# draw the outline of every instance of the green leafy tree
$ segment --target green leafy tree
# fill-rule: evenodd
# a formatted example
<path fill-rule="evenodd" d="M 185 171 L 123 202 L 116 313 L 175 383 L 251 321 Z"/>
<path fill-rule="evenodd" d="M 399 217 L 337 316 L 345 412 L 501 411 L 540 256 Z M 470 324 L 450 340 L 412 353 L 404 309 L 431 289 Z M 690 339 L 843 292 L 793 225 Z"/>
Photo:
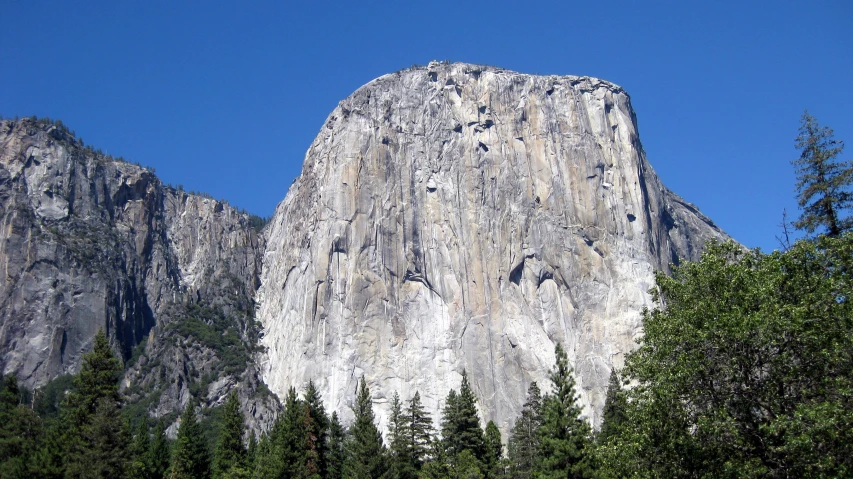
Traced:
<path fill-rule="evenodd" d="M 568 366 L 568 359 L 560 343 L 555 346 L 556 364 L 550 375 L 552 386 L 552 393 L 543 399 L 541 423 L 539 428 L 540 444 L 540 466 L 537 477 L 546 478 L 575 478 L 592 477 L 590 437 L 591 429 L 589 425 L 581 416 L 581 410 L 578 405 L 572 369 Z"/>
<path fill-rule="evenodd" d="M 74 378 L 74 390 L 68 394 L 60 412 L 62 425 L 66 428 L 62 440 L 65 477 L 123 477 L 128 464 L 128 448 L 131 436 L 127 422 L 121 414 L 121 400 L 118 389 L 122 365 L 113 353 L 103 330 L 99 330 L 94 339 L 93 351 L 84 355 L 80 371 Z"/>
<path fill-rule="evenodd" d="M 512 429 L 508 443 L 508 456 L 512 477 L 520 479 L 531 479 L 538 465 L 539 442 L 539 428 L 541 424 L 542 397 L 538 385 L 534 380 L 529 387 L 526 401 L 522 408 L 521 415 L 516 421 Z"/>
<path fill-rule="evenodd" d="M 165 433 L 165 425 L 162 419 L 160 419 L 154 429 L 149 449 L 150 478 L 155 479 L 162 479 L 166 476 L 171 460 L 170 445 Z"/>
<path fill-rule="evenodd" d="M 206 442 L 195 414 L 195 401 L 190 399 L 181 417 L 181 421 L 178 429 L 171 469 L 171 479 L 205 479 L 210 477 L 210 460 Z"/>
<path fill-rule="evenodd" d="M 224 407 L 220 432 L 214 453 L 212 466 L 214 478 L 236 478 L 248 476 L 247 454 L 243 444 L 244 422 L 236 392 L 232 391 L 229 395 Z"/>
<path fill-rule="evenodd" d="M 850 187 L 853 182 L 853 163 L 837 159 L 844 146 L 843 142 L 834 139 L 833 129 L 818 124 L 817 120 L 806 111 L 802 117 L 796 146 L 801 152 L 800 158 L 793 161 L 798 179 L 796 186 L 799 205 L 803 212 L 794 226 L 811 234 L 819 228 L 823 228 L 829 236 L 837 236 L 853 227 L 853 218 L 841 215 L 853 205 L 853 195 L 850 191 Z"/>
<path fill-rule="evenodd" d="M 610 437 L 616 435 L 628 419 L 626 415 L 627 404 L 625 392 L 622 390 L 618 374 L 614 368 L 610 375 L 608 388 L 605 403 L 603 410 L 603 421 L 597 439 L 600 442 L 604 442 Z"/>
<path fill-rule="evenodd" d="M 417 390 L 414 395 L 410 400 L 407 408 L 405 412 L 408 424 L 408 442 L 409 452 L 412 463 L 412 467 L 417 471 L 419 471 L 428 458 L 433 442 L 433 435 L 434 431 L 432 423 L 432 419 L 425 410 L 421 402 L 420 394 Z"/>
<path fill-rule="evenodd" d="M 354 422 L 350 429 L 346 446 L 346 455 L 344 467 L 344 477 L 348 479 L 369 479 L 382 477 L 387 471 L 386 453 L 381 434 L 375 424 L 375 419 L 372 407 L 372 399 L 364 378 L 360 380 L 354 411 Z"/>
<path fill-rule="evenodd" d="M 846 233 L 837 238 L 822 236 L 814 241 L 798 241 L 790 250 L 766 255 L 731 243 L 711 245 L 698 263 L 684 263 L 674 269 L 671 278 L 659 273 L 653 296 L 659 307 L 643 314 L 645 335 L 641 346 L 628 357 L 625 372 L 634 386 L 628 392 L 626 424 L 600 448 L 599 459 L 603 477 L 849 477 L 853 472 L 853 324 L 851 269 L 853 261 L 853 235 Z"/>

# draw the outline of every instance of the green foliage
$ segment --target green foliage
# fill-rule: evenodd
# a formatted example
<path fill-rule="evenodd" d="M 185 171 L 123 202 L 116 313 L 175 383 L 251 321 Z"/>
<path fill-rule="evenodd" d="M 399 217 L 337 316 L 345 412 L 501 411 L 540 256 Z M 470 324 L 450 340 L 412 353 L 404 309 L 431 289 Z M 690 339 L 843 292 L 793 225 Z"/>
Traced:
<path fill-rule="evenodd" d="M 121 363 L 113 353 L 103 330 L 99 330 L 94 339 L 93 350 L 84 356 L 80 371 L 74 378 L 74 389 L 66 398 L 60 416 L 61 425 L 66 428 L 62 440 L 65 475 L 69 477 L 123 477 L 128 464 L 128 448 L 130 440 L 129 425 L 121 413 L 121 400 L 118 390 L 118 383 L 122 368 Z"/>
<path fill-rule="evenodd" d="M 164 422 L 161 418 L 155 426 L 149 449 L 149 470 L 151 479 L 162 479 L 165 477 L 171 461 L 171 450 L 170 443 L 165 434 L 165 426 Z"/>
<path fill-rule="evenodd" d="M 212 469 L 214 479 L 236 477 L 248 474 L 246 451 L 243 445 L 243 437 L 244 425 L 239 403 L 236 392 L 232 390 L 224 406 L 221 425 L 213 457 Z"/>
<path fill-rule="evenodd" d="M 372 397 L 363 377 L 359 383 L 359 387 L 356 400 L 356 404 L 353 410 L 355 417 L 346 442 L 346 451 L 343 476 L 348 479 L 368 479 L 381 477 L 387 472 L 386 450 L 383 444 L 382 437 L 375 423 L 375 419 L 372 407 Z"/>
<path fill-rule="evenodd" d="M 559 342 L 555 347 L 556 365 L 551 371 L 552 393 L 543 399 L 541 421 L 539 429 L 540 451 L 539 456 L 541 460 L 537 477 L 545 478 L 570 477 L 575 478 L 592 477 L 591 456 L 591 427 L 581 416 L 581 410 L 578 406 L 573 371 L 569 366 L 567 356 Z"/>
<path fill-rule="evenodd" d="M 622 390 L 618 374 L 615 369 L 611 371 L 605 404 L 603 410 L 603 421 L 599 432 L 596 438 L 598 442 L 602 443 L 612 436 L 617 435 L 627 420 L 627 401 L 625 392 Z"/>
<path fill-rule="evenodd" d="M 483 433 L 477 413 L 476 402 L 476 397 L 471 389 L 466 370 L 462 372 L 461 388 L 458 394 L 453 390 L 448 394 L 442 420 L 442 440 L 447 454 L 451 459 L 463 451 L 468 450 L 481 462 L 485 456 L 485 450 Z"/>
<path fill-rule="evenodd" d="M 433 437 L 434 431 L 432 423 L 432 419 L 425 411 L 421 402 L 420 394 L 417 390 L 411 399 L 405 412 L 408 429 L 408 450 L 410 457 L 412 467 L 417 471 L 419 471 L 428 458 L 431 449 L 434 442 Z"/>
<path fill-rule="evenodd" d="M 845 234 L 838 238 L 820 237 L 815 241 L 800 241 L 787 251 L 766 255 L 731 243 L 710 245 L 700 261 L 676 267 L 671 278 L 658 274 L 654 299 L 661 307 L 644 313 L 645 336 L 641 347 L 627 358 L 627 380 L 637 385 L 628 391 L 627 423 L 599 449 L 599 459 L 604 477 L 849 477 L 853 472 L 853 321 L 851 276 L 853 257 L 853 235 Z"/>
<path fill-rule="evenodd" d="M 503 448 L 501 434 L 496 424 L 490 420 L 485 429 L 485 454 L 483 462 L 484 470 L 488 478 L 494 478 L 499 476 L 499 468 L 503 453 Z"/>
<path fill-rule="evenodd" d="M 47 419 L 57 417 L 59 413 L 60 407 L 66 396 L 74 387 L 74 376 L 70 375 L 61 375 L 48 382 L 46 385 L 34 392 L 34 409 L 40 417 Z"/>
<path fill-rule="evenodd" d="M 41 439 L 43 432 L 43 426 L 39 417 L 32 411 L 20 403 L 22 392 L 19 387 L 15 376 L 4 377 L 0 392 L 0 477 L 27 477 L 29 464 L 32 456 L 35 452 L 34 448 Z"/>
<path fill-rule="evenodd" d="M 217 374 L 221 376 L 230 375 L 237 375 L 245 369 L 255 351 L 254 342 L 247 343 L 242 339 L 238 321 L 230 318 L 219 308 L 191 303 L 187 303 L 184 307 L 180 320 L 174 322 L 169 325 L 169 329 L 182 338 L 188 338 L 214 351 L 221 364 L 217 369 Z M 210 377 L 208 383 L 214 378 Z"/>
<path fill-rule="evenodd" d="M 307 462 L 306 466 L 309 476 L 314 475 L 325 477 L 327 473 L 327 457 L 329 426 L 329 419 L 323 406 L 319 391 L 313 382 L 310 380 L 304 394 L 304 401 L 306 409 L 303 425 L 306 437 Z"/>
<path fill-rule="evenodd" d="M 195 415 L 195 401 L 191 399 L 187 403 L 185 410 L 181 417 L 181 421 L 177 434 L 171 468 L 171 479 L 205 479 L 210 477 L 210 466 L 209 453 L 200 427 Z"/>
<path fill-rule="evenodd" d="M 510 472 L 513 478 L 528 479 L 533 477 L 534 472 L 538 466 L 539 442 L 539 429 L 541 422 L 542 396 L 538 385 L 534 380 L 529 387 L 526 401 L 522 408 L 521 415 L 516 421 L 511 431 L 508 443 L 508 454 L 510 465 Z"/>
<path fill-rule="evenodd" d="M 137 428 L 129 447 L 130 461 L 127 471 L 128 478 L 135 479 L 147 479 L 151 477 L 150 444 L 149 431 L 145 421 L 139 421 Z"/>
<path fill-rule="evenodd" d="M 402 403 L 399 398 L 399 395 L 395 392 L 392 398 L 391 411 L 389 421 L 390 457 L 389 458 L 389 479 L 409 479 L 415 477 L 416 471 L 413 462 L 409 431 L 410 427 L 408 415 L 404 413 Z"/>
<path fill-rule="evenodd" d="M 326 479 L 341 479 L 343 475 L 345 456 L 345 432 L 339 420 L 336 412 L 333 412 L 330 423 L 329 432 L 329 439 L 326 466 L 327 470 Z"/>
<path fill-rule="evenodd" d="M 800 158 L 793 161 L 798 179 L 796 186 L 798 194 L 798 203 L 803 212 L 793 226 L 805 230 L 810 234 L 822 227 L 828 236 L 837 236 L 853 227 L 853 218 L 841 216 L 842 212 L 853 207 L 853 193 L 849 190 L 853 180 L 853 162 L 837 160 L 844 147 L 843 142 L 835 140 L 832 128 L 820 126 L 815 118 L 805 111 L 801 119 L 801 124 L 795 146 L 802 151 Z"/>

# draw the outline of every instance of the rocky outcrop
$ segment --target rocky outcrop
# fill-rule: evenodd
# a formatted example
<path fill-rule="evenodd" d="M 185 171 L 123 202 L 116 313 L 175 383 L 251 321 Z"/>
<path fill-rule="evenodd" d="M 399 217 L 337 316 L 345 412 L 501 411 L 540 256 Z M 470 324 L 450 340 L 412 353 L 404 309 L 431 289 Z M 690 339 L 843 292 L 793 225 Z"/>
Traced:
<path fill-rule="evenodd" d="M 585 413 L 598 424 L 610 369 L 620 367 L 641 331 L 640 311 L 649 305 L 654 272 L 683 259 L 696 259 L 706 240 L 726 235 L 693 206 L 666 190 L 648 163 L 639 140 L 636 119 L 628 94 L 617 85 L 590 77 L 529 75 L 473 65 L 432 63 L 427 67 L 385 75 L 360 88 L 337 106 L 308 150 L 302 172 L 275 213 L 268 230 L 258 302 L 266 349 L 262 377 L 280 397 L 290 385 L 300 390 L 310 378 L 317 383 L 329 408 L 347 415 L 359 378 L 365 376 L 377 400 L 380 419 L 387 415 L 387 400 L 395 390 L 406 400 L 419 390 L 426 406 L 437 415 L 450 388 L 458 388 L 462 371 L 467 370 L 479 399 L 482 418 L 496 420 L 505 432 L 518 414 L 530 381 L 538 381 L 547 392 L 547 371 L 554 363 L 554 343 L 564 343 L 575 371 Z"/>
<path fill-rule="evenodd" d="M 258 284 L 263 237 L 250 226 L 248 216 L 221 202 L 165 186 L 147 169 L 108 157 L 82 145 L 60 122 L 25 120 L 0 122 L 0 263 L 4 275 L 0 287 L 0 370 L 5 374 L 16 374 L 26 387 L 40 387 L 59 375 L 75 373 L 98 328 L 105 328 L 117 352 L 129 363 L 122 387 L 134 404 L 157 416 L 175 416 L 192 392 L 210 406 L 238 385 L 253 423 L 267 421 L 276 400 L 256 393 L 266 389 L 258 382 L 253 360 L 257 340 L 252 297 Z M 204 334 L 213 330 L 232 334 L 227 360 L 239 363 L 227 369 L 220 343 Z"/>

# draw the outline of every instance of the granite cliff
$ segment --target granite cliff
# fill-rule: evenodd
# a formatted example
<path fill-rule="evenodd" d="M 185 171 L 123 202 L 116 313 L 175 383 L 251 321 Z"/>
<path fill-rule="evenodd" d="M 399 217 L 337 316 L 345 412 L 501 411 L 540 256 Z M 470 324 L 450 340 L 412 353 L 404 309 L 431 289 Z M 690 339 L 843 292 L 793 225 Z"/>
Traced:
<path fill-rule="evenodd" d="M 505 432 L 517 416 L 531 380 L 548 389 L 547 372 L 554 362 L 554 343 L 563 342 L 576 373 L 581 401 L 590 420 L 598 424 L 610 370 L 619 367 L 641 333 L 640 311 L 649 305 L 654 272 L 676 262 L 697 258 L 706 240 L 727 237 L 706 216 L 664 187 L 644 155 L 629 97 L 620 86 L 590 77 L 526 75 L 490 67 L 437 63 L 380 77 L 357 90 L 331 113 L 307 153 L 302 171 L 269 223 L 258 299 L 258 317 L 263 327 L 263 379 L 281 397 L 291 385 L 301 390 L 310 378 L 318 384 L 328 408 L 348 414 L 359 378 L 365 376 L 376 398 L 379 420 L 386 420 L 390 396 L 397 390 L 405 401 L 418 389 L 428 409 L 436 418 L 450 388 L 458 388 L 462 370 L 467 370 L 479 399 L 482 418 L 495 420 Z"/>
<path fill-rule="evenodd" d="M 277 402 L 265 393 L 254 365 L 257 337 L 252 297 L 258 285 L 264 239 L 250 224 L 250 218 L 223 202 L 167 187 L 150 170 L 110 157 L 83 145 L 62 123 L 27 119 L 0 121 L 0 262 L 4 275 L 0 287 L 0 372 L 16 375 L 27 388 L 41 387 L 56 377 L 77 372 L 82 354 L 90 349 L 95 332 L 102 327 L 128 367 L 121 386 L 133 405 L 150 414 L 174 418 L 192 393 L 207 405 L 216 405 L 237 384 L 246 405 L 245 411 L 253 426 L 268 422 Z"/>

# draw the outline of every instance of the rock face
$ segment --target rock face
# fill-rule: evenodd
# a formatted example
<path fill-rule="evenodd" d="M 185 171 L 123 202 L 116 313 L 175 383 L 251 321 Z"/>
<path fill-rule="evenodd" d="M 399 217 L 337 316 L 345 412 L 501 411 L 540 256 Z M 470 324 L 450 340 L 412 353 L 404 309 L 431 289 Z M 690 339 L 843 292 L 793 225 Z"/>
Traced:
<path fill-rule="evenodd" d="M 254 326 L 252 297 L 259 281 L 263 237 L 250 226 L 248 216 L 221 202 L 164 186 L 150 170 L 106 156 L 82 145 L 60 122 L 25 120 L 0 122 L 0 264 L 4 275 L 0 287 L 0 372 L 17 375 L 26 387 L 41 387 L 58 375 L 75 373 L 97 330 L 104 327 L 116 350 L 129 365 L 122 389 L 148 412 L 163 417 L 181 410 L 191 391 L 209 405 L 216 403 L 238 383 L 253 422 L 266 422 L 275 399 L 252 398 L 260 386 L 252 360 L 257 333 Z M 217 318 L 223 330 L 238 336 L 234 350 L 244 349 L 242 365 L 226 369 L 222 352 L 198 333 L 200 322 L 209 322 Z"/>
<path fill-rule="evenodd" d="M 307 152 L 302 173 L 278 207 L 268 229 L 258 300 L 266 350 L 262 371 L 265 382 L 281 397 L 290 385 L 302 390 L 309 379 L 318 384 L 328 408 L 349 415 L 359 377 L 366 377 L 383 423 L 394 390 L 406 401 L 417 389 L 436 420 L 449 389 L 458 389 L 462 370 L 468 371 L 484 420 L 494 419 L 505 433 L 520 411 L 530 381 L 537 381 L 548 392 L 547 372 L 554 362 L 554 343 L 562 342 L 574 367 L 584 411 L 597 425 L 611 368 L 620 367 L 641 331 L 640 311 L 649 305 L 654 272 L 682 259 L 696 259 L 707 239 L 727 237 L 708 218 L 663 186 L 646 159 L 639 140 L 636 121 L 627 92 L 612 83 L 588 77 L 534 76 L 474 65 L 432 63 L 427 67 L 386 75 L 368 83 L 338 105 Z"/>

